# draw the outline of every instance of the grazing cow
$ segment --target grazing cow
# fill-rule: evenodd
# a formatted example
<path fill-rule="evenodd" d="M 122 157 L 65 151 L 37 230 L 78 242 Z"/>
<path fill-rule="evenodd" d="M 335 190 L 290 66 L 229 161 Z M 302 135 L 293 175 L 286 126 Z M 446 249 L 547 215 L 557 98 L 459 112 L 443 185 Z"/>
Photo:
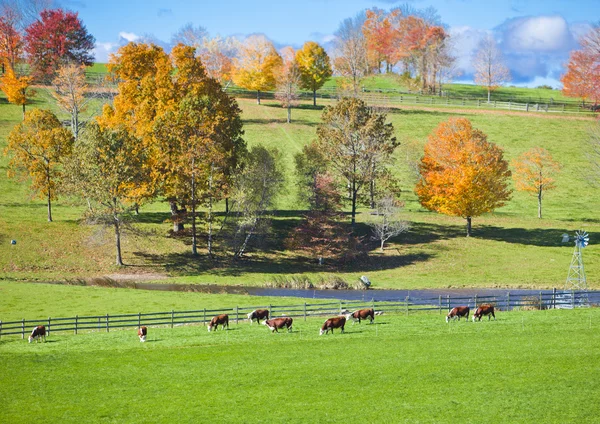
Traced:
<path fill-rule="evenodd" d="M 255 318 L 258 324 L 260 319 L 269 319 L 269 310 L 265 309 L 257 309 L 259 310 L 254 310 L 250 313 L 247 316 L 250 321 L 251 325 L 253 321 Z"/>
<path fill-rule="evenodd" d="M 346 320 L 352 320 L 353 324 L 358 321 L 359 325 L 361 322 L 361 320 L 365 320 L 368 318 L 370 321 L 370 323 L 373 323 L 375 314 L 374 309 L 370 308 L 366 309 L 361 309 L 356 311 L 352 313 L 345 314 L 346 318 Z"/>
<path fill-rule="evenodd" d="M 461 317 L 465 317 L 467 322 L 468 321 L 470 310 L 468 306 L 457 306 L 459 307 L 455 307 L 448 313 L 446 318 L 446 322 L 449 322 L 450 319 L 456 319 L 460 320 Z"/>
<path fill-rule="evenodd" d="M 35 339 L 37 344 L 39 338 L 43 338 L 44 342 L 46 341 L 46 333 L 45 326 L 41 325 L 34 327 L 28 339 L 29 343 L 30 343 Z"/>
<path fill-rule="evenodd" d="M 216 316 L 212 318 L 208 326 L 208 331 L 210 332 L 214 327 L 215 331 L 218 329 L 218 325 L 222 325 L 223 330 L 226 326 L 228 330 L 228 315 L 226 314 L 222 314 Z"/>
<path fill-rule="evenodd" d="M 483 304 L 478 307 L 472 318 L 474 323 L 475 322 L 477 318 L 480 322 L 482 317 L 482 316 L 487 315 L 489 320 L 493 317 L 495 321 L 495 319 L 494 306 L 489 304 Z"/>
<path fill-rule="evenodd" d="M 138 337 L 140 338 L 140 342 L 144 342 L 146 341 L 147 331 L 147 327 L 145 326 L 140 326 L 142 327 L 138 328 Z"/>
<path fill-rule="evenodd" d="M 341 328 L 341 333 L 344 333 L 344 328 L 346 321 L 346 316 L 340 316 L 332 318 L 326 320 L 320 330 L 320 335 L 327 334 L 330 330 L 333 335 L 333 330 L 336 328 Z"/>
<path fill-rule="evenodd" d="M 288 332 L 292 332 L 293 319 L 290 317 L 281 317 L 283 318 L 267 319 L 263 321 L 263 325 L 266 325 L 273 332 L 278 332 L 278 329 L 287 328 Z"/>

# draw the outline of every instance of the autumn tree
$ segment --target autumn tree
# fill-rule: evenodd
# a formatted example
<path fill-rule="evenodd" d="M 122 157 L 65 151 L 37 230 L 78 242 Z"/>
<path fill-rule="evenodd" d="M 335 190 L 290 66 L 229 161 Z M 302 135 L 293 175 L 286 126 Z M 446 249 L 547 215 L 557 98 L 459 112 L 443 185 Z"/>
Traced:
<path fill-rule="evenodd" d="M 23 52 L 24 45 L 23 38 L 17 27 L 19 19 L 17 13 L 14 9 L 7 6 L 0 9 L 0 63 L 4 73 L 7 65 L 14 70 L 17 64 L 21 59 Z"/>
<path fill-rule="evenodd" d="M 3 154 L 11 156 L 9 167 L 9 176 L 13 176 L 17 173 L 31 177 L 31 190 L 41 198 L 45 198 L 47 202 L 47 220 L 52 223 L 52 202 L 57 196 L 57 189 L 62 177 L 62 163 L 70 156 L 74 140 L 69 130 L 63 127 L 57 117 L 51 111 L 34 109 L 27 113 L 25 120 L 11 131 L 8 137 L 8 145 Z"/>
<path fill-rule="evenodd" d="M 300 72 L 301 80 L 301 88 L 313 91 L 313 105 L 316 106 L 316 91 L 321 88 L 324 84 L 332 75 L 332 70 L 329 57 L 324 49 L 316 42 L 309 41 L 304 43 L 301 49 L 296 52 L 296 60 Z"/>
<path fill-rule="evenodd" d="M 53 78 L 60 65 L 67 63 L 90 66 L 94 62 L 93 51 L 95 44 L 95 38 L 88 33 L 86 28 L 79 19 L 77 13 L 57 9 L 52 10 L 45 10 L 40 13 L 40 19 L 36 21 L 27 27 L 25 37 L 26 45 L 25 49 L 27 53 L 29 63 L 32 69 L 32 76 L 37 79 Z"/>
<path fill-rule="evenodd" d="M 71 64 L 67 64 L 59 67 L 57 74 L 52 83 L 53 89 L 51 92 L 61 110 L 69 115 L 71 128 L 74 138 L 78 138 L 83 124 L 81 114 L 85 112 L 89 103 L 92 98 L 89 94 L 89 88 L 86 82 L 85 71 L 84 67 L 80 65 Z"/>
<path fill-rule="evenodd" d="M 354 96 L 357 96 L 360 90 L 360 84 L 361 80 L 368 72 L 367 44 L 362 29 L 364 21 L 364 16 L 358 15 L 354 18 L 349 18 L 343 21 L 338 29 L 335 33 L 335 48 L 334 65 L 336 72 L 345 78 L 348 82 Z"/>
<path fill-rule="evenodd" d="M 282 66 L 277 73 L 276 82 L 277 80 L 277 90 L 275 95 L 276 99 L 280 101 L 282 106 L 287 109 L 287 123 L 291 123 L 291 108 L 298 104 L 300 80 L 301 78 L 299 68 L 295 58 L 293 47 L 286 47 L 281 51 L 282 61 Z"/>
<path fill-rule="evenodd" d="M 487 136 L 481 131 L 473 128 L 470 121 L 464 118 L 453 118 L 443 123 L 430 135 L 420 165 L 421 180 L 416 185 L 415 191 L 422 206 L 430 210 L 453 216 L 458 216 L 467 220 L 467 237 L 471 236 L 471 224 L 472 218 L 491 211 L 506 204 L 510 197 L 510 191 L 506 180 L 510 177 L 511 173 L 499 147 L 487 140 Z"/>
<path fill-rule="evenodd" d="M 488 103 L 490 102 L 491 92 L 511 79 L 510 71 L 506 66 L 501 52 L 492 36 L 488 36 L 480 42 L 474 56 L 472 63 L 475 69 L 474 80 L 476 84 L 485 87 L 488 93 Z"/>
<path fill-rule="evenodd" d="M 35 94 L 35 90 L 31 89 L 30 87 L 32 80 L 29 76 L 24 76 L 18 77 L 11 66 L 7 65 L 5 74 L 0 79 L 0 88 L 6 95 L 10 103 L 22 106 L 23 118 L 25 120 L 25 108 Z"/>
<path fill-rule="evenodd" d="M 396 52 L 397 48 L 399 33 L 399 25 L 401 18 L 401 14 L 399 10 L 394 10 L 387 13 L 379 8 L 366 10 L 366 19 L 363 25 L 362 31 L 366 41 L 368 55 L 376 64 L 377 71 L 381 73 L 381 66 L 385 61 L 385 72 L 391 72 L 393 67 L 397 60 Z"/>
<path fill-rule="evenodd" d="M 123 266 L 121 246 L 123 229 L 129 220 L 131 212 L 139 203 L 138 187 L 151 176 L 145 172 L 144 164 L 148 161 L 147 151 L 139 148 L 139 141 L 122 126 L 114 129 L 101 127 L 92 122 L 75 145 L 73 155 L 66 165 L 66 177 L 65 190 L 73 196 L 84 198 L 91 205 L 84 214 L 88 222 L 113 228 L 115 239 L 116 265 Z"/>
<path fill-rule="evenodd" d="M 567 65 L 567 72 L 562 76 L 561 81 L 563 84 L 563 93 L 568 96 L 581 98 L 585 101 L 590 100 L 596 104 L 600 101 L 600 25 L 596 25 L 585 35 L 581 38 L 580 43 L 582 48 L 571 53 L 569 61 Z"/>
<path fill-rule="evenodd" d="M 394 130 L 391 123 L 386 123 L 386 115 L 375 111 L 367 106 L 362 100 L 354 98 L 343 98 L 336 105 L 327 107 L 323 112 L 322 121 L 317 130 L 317 145 L 320 152 L 327 160 L 332 173 L 347 183 L 351 205 L 351 220 L 353 227 L 355 223 L 358 196 L 361 191 L 368 188 L 376 173 L 382 171 L 398 144 L 393 134 Z"/>
<path fill-rule="evenodd" d="M 193 47 L 198 48 L 201 46 L 205 38 L 209 35 L 207 29 L 201 26 L 194 27 L 193 23 L 189 22 L 183 26 L 176 32 L 175 32 L 171 38 L 171 44 L 175 45 L 182 44 Z"/>
<path fill-rule="evenodd" d="M 538 218 L 542 219 L 542 200 L 545 192 L 555 188 L 555 175 L 560 171 L 560 166 L 558 162 L 554 161 L 550 153 L 545 149 L 539 147 L 535 147 L 519 156 L 513 163 L 515 170 L 513 176 L 517 190 L 524 191 L 536 196 L 538 200 Z"/>
<path fill-rule="evenodd" d="M 269 212 L 282 189 L 285 181 L 285 174 L 282 168 L 281 153 L 278 149 L 268 149 L 262 146 L 254 146 L 243 158 L 243 163 L 240 171 L 236 174 L 232 194 L 233 204 L 230 214 L 232 218 L 227 223 L 226 236 L 233 252 L 234 259 L 239 259 L 244 255 L 252 239 L 259 235 L 267 232 L 269 225 Z"/>
<path fill-rule="evenodd" d="M 234 62 L 233 79 L 234 83 L 243 88 L 257 92 L 257 103 L 260 104 L 260 92 L 274 89 L 276 85 L 276 77 L 277 71 L 282 67 L 282 59 L 275 49 L 272 43 L 263 36 L 253 35 L 246 39 L 240 48 L 239 56 Z"/>
<path fill-rule="evenodd" d="M 410 226 L 407 222 L 400 219 L 398 215 L 403 205 L 394 196 L 388 195 L 379 199 L 376 205 L 375 218 L 370 220 L 368 224 L 371 228 L 374 239 L 380 241 L 380 250 L 383 254 L 385 244 L 389 239 L 410 230 Z"/>
<path fill-rule="evenodd" d="M 317 178 L 327 172 L 327 160 L 320 151 L 315 141 L 313 141 L 303 147 L 301 152 L 297 153 L 294 157 L 297 189 L 298 200 L 302 203 L 308 203 L 313 209 L 321 209 L 321 202 L 317 188 Z"/>

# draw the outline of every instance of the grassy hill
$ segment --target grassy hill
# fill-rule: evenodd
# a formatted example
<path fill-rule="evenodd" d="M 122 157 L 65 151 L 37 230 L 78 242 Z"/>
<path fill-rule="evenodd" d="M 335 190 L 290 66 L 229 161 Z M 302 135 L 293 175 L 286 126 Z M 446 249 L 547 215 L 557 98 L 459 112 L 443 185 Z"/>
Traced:
<path fill-rule="evenodd" d="M 336 272 L 317 266 L 312 259 L 297 256 L 283 247 L 281 241 L 300 218 L 305 207 L 296 201 L 293 172 L 293 155 L 314 137 L 325 102 L 315 109 L 307 103 L 292 111 L 292 124 L 285 124 L 286 111 L 273 101 L 264 101 L 260 107 L 251 99 L 238 99 L 243 112 L 245 137 L 249 145 L 260 144 L 278 147 L 284 152 L 288 188 L 278 201 L 273 232 L 267 241 L 267 252 L 251 251 L 248 259 L 233 267 L 215 266 L 205 260 L 190 257 L 188 239 L 169 237 L 168 206 L 160 201 L 141 209 L 139 228 L 145 230 L 145 234 L 131 234 L 123 241 L 125 268 L 115 268 L 111 233 L 80 224 L 82 209 L 62 199 L 54 204 L 54 223 L 47 223 L 44 202 L 30 197 L 27 181 L 9 180 L 6 176 L 7 158 L 0 157 L 0 279 L 37 281 L 60 280 L 119 273 L 168 275 L 173 282 L 196 282 L 226 284 L 259 285 L 276 277 L 303 274 L 314 280 L 334 274 L 354 283 L 360 275 L 367 274 L 376 287 L 404 288 L 455 287 L 563 287 L 572 254 L 572 246 L 560 245 L 561 233 L 584 229 L 591 233 L 591 245 L 583 252 L 590 287 L 600 288 L 598 253 L 593 245 L 600 235 L 600 226 L 595 211 L 600 208 L 599 189 L 588 183 L 589 167 L 587 140 L 589 128 L 597 124 L 590 118 L 569 118 L 557 115 L 505 113 L 425 108 L 390 109 L 388 117 L 401 144 L 395 156 L 394 172 L 401 178 L 405 204 L 404 218 L 412 223 L 411 231 L 391 241 L 384 254 L 373 251 L 368 262 Z M 474 237 L 466 239 L 463 220 L 424 211 L 412 191 L 416 180 L 409 163 L 419 158 L 428 135 L 440 122 L 454 116 L 466 116 L 495 143 L 502 147 L 508 161 L 534 146 L 545 147 L 562 164 L 563 169 L 557 180 L 557 190 L 548 193 L 544 201 L 544 220 L 536 219 L 537 206 L 535 198 L 516 191 L 509 205 L 490 214 L 474 219 Z M 0 149 L 4 149 L 8 133 L 21 119 L 20 107 L 8 104 L 0 93 Z M 368 236 L 369 211 L 363 208 L 358 218 L 358 232 Z M 50 97 L 41 88 L 32 107 L 53 107 Z"/>

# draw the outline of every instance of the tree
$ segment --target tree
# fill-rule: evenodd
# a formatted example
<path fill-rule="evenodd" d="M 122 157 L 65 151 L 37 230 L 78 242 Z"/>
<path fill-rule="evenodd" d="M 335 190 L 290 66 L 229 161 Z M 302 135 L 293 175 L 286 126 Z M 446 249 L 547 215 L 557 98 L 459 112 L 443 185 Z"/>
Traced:
<path fill-rule="evenodd" d="M 275 49 L 272 43 L 263 36 L 254 35 L 247 38 L 241 46 L 240 51 L 239 58 L 234 61 L 233 79 L 234 83 L 243 88 L 257 92 L 257 103 L 260 104 L 260 92 L 274 89 L 276 85 L 276 74 L 278 70 L 282 65 L 282 59 Z"/>
<path fill-rule="evenodd" d="M 324 84 L 332 75 L 332 70 L 329 57 L 324 49 L 319 44 L 309 41 L 304 43 L 303 47 L 296 52 L 296 60 L 300 72 L 301 80 L 301 88 L 313 91 L 313 105 L 316 106 L 316 91 L 321 88 Z"/>
<path fill-rule="evenodd" d="M 481 41 L 473 59 L 473 65 L 475 69 L 474 80 L 476 84 L 487 88 L 488 94 L 488 103 L 490 102 L 491 92 L 510 80 L 511 78 L 509 69 L 505 66 L 503 58 L 495 40 L 492 36 L 488 36 Z"/>
<path fill-rule="evenodd" d="M 78 14 L 60 9 L 45 10 L 40 13 L 40 19 L 27 27 L 25 38 L 29 64 L 32 68 L 32 77 L 42 80 L 53 77 L 61 64 L 72 63 L 89 66 L 94 63 L 93 50 L 95 46 L 95 38 L 87 32 L 86 28 L 78 18 Z"/>
<path fill-rule="evenodd" d="M 297 105 L 299 97 L 300 73 L 298 65 L 295 58 L 293 47 L 287 47 L 282 50 L 282 56 L 283 64 L 277 75 L 277 91 L 275 95 L 276 99 L 280 101 L 282 105 L 282 107 L 287 108 L 287 123 L 291 123 L 291 108 L 296 105 Z"/>
<path fill-rule="evenodd" d="M 235 38 L 231 37 L 224 39 L 218 36 L 213 38 L 205 38 L 198 50 L 198 54 L 204 66 L 208 76 L 215 79 L 226 89 L 231 82 L 233 66 L 233 58 L 237 52 L 239 42 Z"/>
<path fill-rule="evenodd" d="M 448 215 L 463 217 L 467 223 L 467 237 L 471 236 L 471 224 L 472 218 L 502 206 L 510 199 L 510 192 L 506 180 L 512 175 L 504 158 L 502 150 L 494 144 L 487 141 L 487 136 L 479 130 L 473 128 L 470 121 L 464 118 L 454 118 L 440 124 L 436 130 L 430 135 L 419 167 L 421 177 L 416 186 L 415 191 L 422 206 L 427 209 Z"/>
<path fill-rule="evenodd" d="M 319 176 L 325 174 L 327 170 L 327 161 L 314 141 L 303 147 L 302 152 L 298 153 L 294 156 L 298 199 L 302 203 L 308 203 L 312 209 L 321 209 L 321 202 L 317 186 L 317 180 Z"/>
<path fill-rule="evenodd" d="M 30 88 L 31 78 L 27 76 L 17 77 L 12 67 L 8 65 L 5 73 L 0 79 L 0 88 L 6 95 L 10 103 L 22 106 L 23 118 L 25 121 L 25 106 L 35 94 L 34 90 Z"/>
<path fill-rule="evenodd" d="M 352 98 L 343 98 L 336 105 L 327 107 L 323 112 L 322 121 L 317 130 L 317 146 L 322 155 L 327 159 L 332 172 L 347 182 L 352 208 L 351 214 L 353 227 L 355 222 L 358 195 L 364 187 L 369 185 L 377 172 L 385 166 L 395 149 L 399 144 L 393 136 L 394 129 L 391 123 L 386 123 L 386 114 L 376 112 L 360 99 Z"/>
<path fill-rule="evenodd" d="M 25 120 L 11 131 L 8 137 L 8 145 L 3 154 L 12 156 L 9 165 L 9 175 L 14 176 L 17 172 L 31 177 L 31 188 L 34 193 L 47 200 L 47 212 L 48 222 L 52 222 L 52 211 L 51 202 L 56 199 L 57 187 L 60 183 L 62 175 L 61 165 L 71 153 L 74 140 L 69 130 L 63 127 L 55 115 L 47 110 L 34 109 L 27 113 Z"/>
<path fill-rule="evenodd" d="M 145 171 L 144 163 L 148 160 L 147 151 L 138 148 L 139 141 L 122 126 L 115 129 L 103 128 L 93 122 L 75 145 L 73 157 L 67 164 L 65 190 L 73 195 L 83 197 L 93 206 L 86 210 L 86 217 L 89 222 L 108 226 L 114 228 L 116 256 L 116 265 L 123 266 L 121 247 L 122 232 L 132 210 L 139 203 L 138 186 L 150 177 Z"/>
<path fill-rule="evenodd" d="M 232 195 L 234 205 L 232 207 L 233 222 L 229 226 L 229 242 L 234 253 L 234 259 L 238 259 L 243 256 L 252 238 L 261 232 L 266 232 L 268 224 L 268 210 L 273 207 L 276 197 L 283 187 L 285 179 L 283 170 L 281 166 L 281 152 L 276 149 L 270 149 L 260 146 L 255 146 L 243 157 L 243 165 L 235 177 L 234 189 Z"/>
<path fill-rule="evenodd" d="M 371 228 L 375 239 L 380 241 L 380 251 L 384 253 L 384 245 L 387 240 L 409 230 L 410 227 L 408 223 L 399 219 L 398 214 L 403 205 L 392 196 L 384 196 L 376 203 L 376 217 L 380 219 L 369 222 Z"/>
<path fill-rule="evenodd" d="M 542 199 L 545 192 L 556 187 L 554 176 L 560 171 L 560 166 L 558 162 L 554 161 L 550 153 L 545 149 L 539 147 L 535 147 L 519 156 L 517 160 L 513 161 L 513 166 L 515 169 L 513 176 L 517 190 L 528 192 L 537 196 L 538 202 L 538 218 L 542 219 Z"/>
<path fill-rule="evenodd" d="M 366 10 L 366 19 L 363 25 L 362 31 L 366 40 L 368 55 L 373 57 L 377 67 L 377 71 L 381 73 L 381 66 L 384 61 L 386 63 L 385 72 L 391 72 L 396 60 L 395 52 L 399 34 L 398 30 L 401 14 L 399 10 L 394 10 L 386 13 L 382 10 L 376 8 L 372 10 Z"/>
<path fill-rule="evenodd" d="M 89 87 L 86 82 L 84 66 L 69 64 L 59 67 L 57 74 L 53 81 L 53 89 L 52 94 L 61 110 L 70 115 L 71 119 L 71 128 L 74 138 L 78 138 L 82 127 L 81 114 L 85 112 L 92 97 L 87 96 Z"/>
<path fill-rule="evenodd" d="M 205 27 L 200 26 L 194 27 L 193 23 L 189 22 L 183 26 L 172 36 L 171 40 L 171 44 L 175 45 L 182 44 L 193 47 L 198 48 L 202 45 L 204 39 L 208 37 L 208 32 Z"/>
<path fill-rule="evenodd" d="M 1 13 L 0 16 L 0 62 L 2 67 L 2 71 L 5 72 L 5 67 L 7 65 L 14 70 L 17 64 L 21 59 L 23 52 L 23 38 L 17 27 L 19 19 L 17 13 L 13 8 L 6 7 L 4 8 L 0 8 Z"/>
<path fill-rule="evenodd" d="M 589 99 L 596 104 L 600 101 L 600 25 L 596 25 L 579 41 L 583 49 L 571 52 L 566 74 L 562 76 L 561 81 L 563 84 L 563 93 L 568 96 L 575 97 L 581 97 L 584 101 Z"/>
<path fill-rule="evenodd" d="M 354 96 L 357 96 L 360 90 L 360 81 L 368 72 L 367 45 L 362 29 L 365 17 L 359 14 L 354 18 L 348 18 L 341 23 L 339 28 L 335 33 L 335 51 L 334 66 L 337 72 L 348 80 Z"/>

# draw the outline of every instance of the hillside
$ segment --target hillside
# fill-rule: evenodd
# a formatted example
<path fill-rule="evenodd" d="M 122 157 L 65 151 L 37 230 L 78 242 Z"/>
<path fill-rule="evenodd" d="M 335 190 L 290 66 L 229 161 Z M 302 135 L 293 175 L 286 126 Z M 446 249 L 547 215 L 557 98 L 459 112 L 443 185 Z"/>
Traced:
<path fill-rule="evenodd" d="M 396 153 L 394 171 L 401 178 L 405 205 L 404 218 L 412 223 L 411 232 L 391 241 L 384 254 L 372 251 L 368 262 L 337 272 L 320 268 L 312 260 L 287 252 L 280 241 L 301 217 L 304 206 L 296 202 L 293 172 L 293 155 L 314 137 L 322 110 L 306 104 L 292 111 L 292 124 L 285 124 L 285 110 L 273 101 L 264 101 L 260 107 L 253 100 L 240 98 L 239 102 L 243 112 L 245 138 L 250 146 L 260 144 L 279 147 L 284 153 L 288 188 L 278 202 L 273 232 L 267 241 L 266 253 L 251 251 L 248 259 L 234 267 L 209 264 L 205 258 L 195 259 L 188 254 L 188 240 L 169 237 L 168 204 L 157 202 L 141 209 L 138 228 L 145 233 L 128 235 L 123 245 L 124 261 L 129 265 L 123 268 L 113 267 L 112 233 L 80 224 L 81 209 L 62 199 L 55 203 L 54 213 L 55 223 L 46 223 L 44 202 L 30 197 L 26 181 L 10 180 L 6 177 L 7 157 L 0 159 L 0 279 L 38 281 L 73 279 L 117 273 L 168 277 L 174 282 L 260 285 L 277 277 L 303 274 L 314 280 L 336 274 L 352 284 L 363 274 L 368 275 L 376 288 L 479 287 L 563 287 L 572 254 L 572 245 L 560 245 L 561 234 L 583 228 L 591 234 L 591 244 L 583 253 L 589 286 L 600 288 L 598 257 L 594 244 L 600 235 L 599 223 L 594 211 L 600 207 L 600 192 L 587 182 L 589 164 L 586 154 L 587 133 L 595 120 L 583 117 L 575 119 L 559 115 L 505 113 L 493 111 L 461 110 L 407 107 L 390 109 L 388 117 L 401 144 Z M 536 219 L 537 207 L 535 198 L 516 192 L 508 205 L 494 213 L 473 220 L 474 237 L 466 239 L 462 220 L 425 211 L 420 207 L 412 191 L 415 181 L 409 162 L 419 158 L 429 133 L 442 121 L 454 116 L 466 116 L 494 142 L 502 147 L 509 161 L 533 146 L 545 147 L 562 164 L 563 169 L 557 180 L 557 190 L 548 193 L 544 201 L 545 219 Z M 19 107 L 7 104 L 5 97 L 0 96 L 0 148 L 4 149 L 8 132 L 21 119 Z M 53 107 L 41 88 L 32 107 Z M 369 218 L 369 211 L 363 208 L 358 219 L 358 232 L 368 235 L 364 222 Z"/>

